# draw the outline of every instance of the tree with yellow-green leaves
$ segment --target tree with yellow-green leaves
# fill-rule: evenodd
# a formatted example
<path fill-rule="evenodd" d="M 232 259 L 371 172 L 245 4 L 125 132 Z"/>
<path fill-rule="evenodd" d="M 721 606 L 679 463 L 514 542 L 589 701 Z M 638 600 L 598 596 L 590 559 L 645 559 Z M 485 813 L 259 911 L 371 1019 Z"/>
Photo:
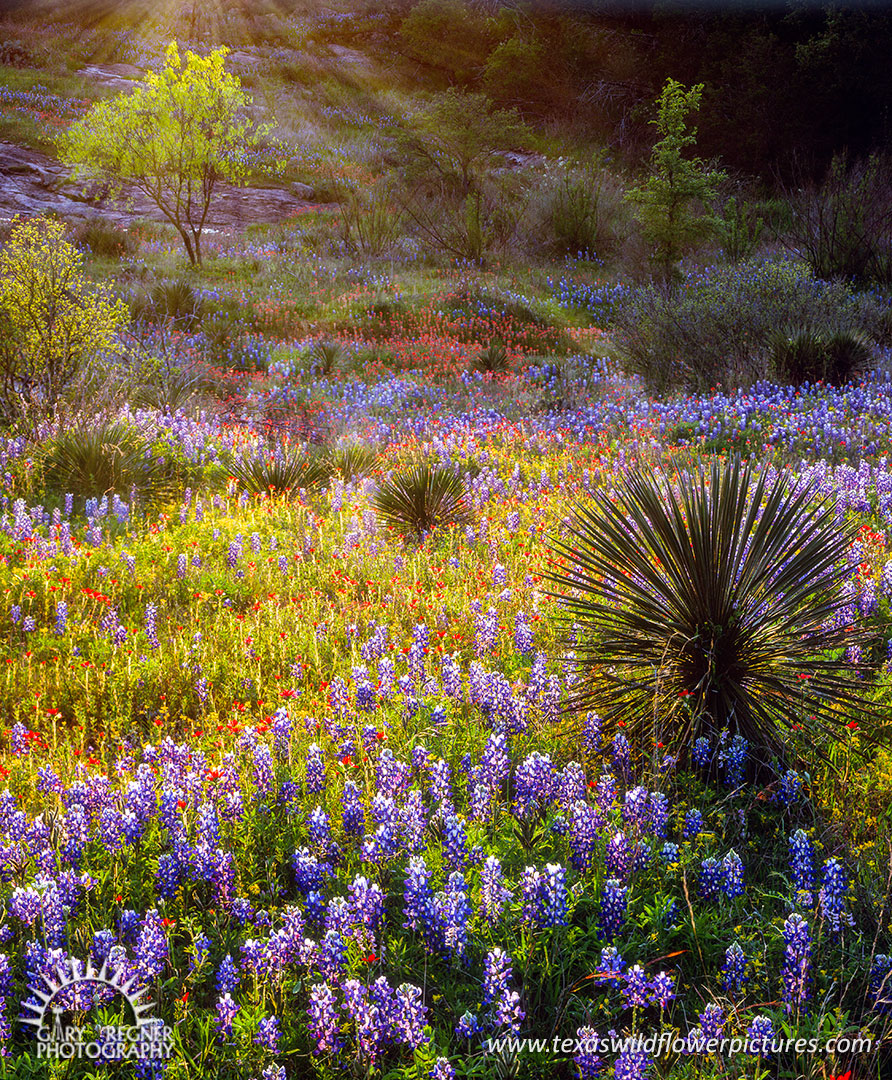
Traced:
<path fill-rule="evenodd" d="M 127 322 L 128 310 L 123 301 L 114 298 L 107 287 L 90 281 L 83 271 L 83 255 L 65 239 L 66 225 L 54 219 L 37 218 L 14 222 L 10 237 L 0 252 L 0 412 L 8 421 L 35 407 L 49 411 L 55 406 L 61 394 L 92 358 L 115 347 L 118 332 Z"/>
<path fill-rule="evenodd" d="M 227 47 L 221 47 L 204 57 L 189 51 L 182 61 L 175 41 L 166 52 L 166 66 L 159 72 L 149 71 L 141 87 L 95 104 L 84 117 L 59 137 L 59 155 L 85 177 L 100 176 L 118 187 L 128 181 L 153 202 L 178 231 L 192 265 L 202 262 L 201 239 L 213 197 L 222 182 L 244 184 L 255 167 L 255 153 L 265 147 L 270 128 L 253 121 L 244 111 L 250 102 L 237 77 L 223 70 Z M 268 172 L 283 170 L 286 161 L 273 159 L 264 166 Z"/>

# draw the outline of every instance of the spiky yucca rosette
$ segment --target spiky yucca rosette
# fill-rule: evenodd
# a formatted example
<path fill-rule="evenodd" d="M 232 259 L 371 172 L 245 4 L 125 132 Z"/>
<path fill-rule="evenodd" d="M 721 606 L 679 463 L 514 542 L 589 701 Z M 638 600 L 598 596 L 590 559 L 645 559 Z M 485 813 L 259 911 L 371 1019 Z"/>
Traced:
<path fill-rule="evenodd" d="M 566 539 L 553 541 L 552 550 L 561 561 L 549 575 L 566 615 L 565 642 L 573 645 L 580 678 L 573 709 L 596 709 L 606 721 L 625 721 L 627 733 L 641 750 L 660 744 L 682 755 L 698 736 L 726 729 L 747 739 L 752 749 L 768 758 L 782 756 L 792 725 L 813 731 L 816 752 L 854 716 L 869 712 L 858 667 L 840 663 L 845 653 L 865 644 L 862 634 L 838 618 L 847 601 L 839 586 L 853 571 L 845 559 L 858 528 L 841 520 L 835 502 L 818 497 L 814 486 L 793 487 L 785 475 L 732 460 L 673 476 L 637 471 L 622 476 L 614 488 L 594 491 L 589 504 L 575 507 L 568 522 Z"/>

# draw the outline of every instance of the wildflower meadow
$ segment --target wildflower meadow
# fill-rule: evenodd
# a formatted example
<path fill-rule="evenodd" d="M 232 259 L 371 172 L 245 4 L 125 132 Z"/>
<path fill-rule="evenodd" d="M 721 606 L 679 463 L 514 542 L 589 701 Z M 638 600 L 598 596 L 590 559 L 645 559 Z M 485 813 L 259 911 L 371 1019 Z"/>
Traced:
<path fill-rule="evenodd" d="M 130 221 L 9 213 L 0 237 L 0 1077 L 63 1080 L 432 1080 L 551 1077 L 578 1080 L 864 1080 L 892 1075 L 892 749 L 892 296 L 876 250 L 861 275 L 827 272 L 796 242 L 796 203 L 721 204 L 727 177 L 685 152 L 698 181 L 684 230 L 666 233 L 662 163 L 694 142 L 682 119 L 700 100 L 670 78 L 659 95 L 659 147 L 632 199 L 631 162 L 597 160 L 598 173 L 569 160 L 596 135 L 546 133 L 534 108 L 518 117 L 492 74 L 458 92 L 364 52 L 385 14 L 362 8 L 368 38 L 335 13 L 278 15 L 266 38 L 236 5 L 214 26 L 193 11 L 108 24 L 10 16 L 0 63 L 1 137 L 64 157 L 69 145 L 102 176 L 153 194 L 139 141 L 168 88 L 198 84 L 196 116 L 220 85 L 233 112 L 225 170 L 197 136 L 177 177 L 203 178 L 201 213 L 185 202 Z M 300 184 L 302 205 L 285 220 L 215 226 L 212 197 L 223 177 L 254 192 Z M 418 51 L 435 3 L 402 13 L 401 47 Z M 447 124 L 459 92 L 480 131 L 471 148 Z M 126 154 L 100 145 L 112 123 L 136 123 Z M 89 83 L 97 63 L 134 87 Z M 267 111 L 245 117 L 240 77 Z M 476 7 L 439 5 L 450 19 L 482 17 Z M 467 40 L 503 32 L 495 16 Z"/>

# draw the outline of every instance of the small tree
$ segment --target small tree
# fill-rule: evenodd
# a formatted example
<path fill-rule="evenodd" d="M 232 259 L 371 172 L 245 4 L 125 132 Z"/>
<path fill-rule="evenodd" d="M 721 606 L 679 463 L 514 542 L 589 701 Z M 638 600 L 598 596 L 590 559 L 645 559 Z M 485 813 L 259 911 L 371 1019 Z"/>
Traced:
<path fill-rule="evenodd" d="M 180 234 L 191 263 L 201 265 L 201 237 L 213 196 L 222 180 L 244 185 L 249 173 L 249 155 L 263 145 L 270 127 L 256 124 L 242 112 L 249 101 L 237 77 L 226 72 L 223 66 L 228 49 L 224 46 L 204 57 L 188 51 L 184 67 L 175 41 L 167 49 L 165 69 L 147 73 L 144 87 L 95 104 L 83 118 L 59 138 L 60 155 L 85 175 L 98 174 L 118 185 L 127 180 L 154 202 Z M 285 161 L 271 161 L 269 171 L 280 171 Z"/>
<path fill-rule="evenodd" d="M 686 149 L 696 144 L 697 128 L 688 128 L 685 117 L 699 107 L 703 86 L 699 84 L 686 91 L 681 83 L 669 78 L 657 100 L 657 118 L 653 121 L 662 137 L 653 148 L 650 161 L 650 174 L 641 186 L 629 190 L 625 197 L 634 205 L 646 239 L 653 249 L 653 258 L 668 280 L 676 273 L 678 262 L 684 253 L 707 237 L 716 228 L 716 218 L 707 207 L 715 197 L 717 185 L 726 178 L 723 172 L 710 168 L 698 157 L 684 157 Z"/>
<path fill-rule="evenodd" d="M 31 406 L 52 409 L 60 395 L 93 356 L 113 347 L 116 335 L 128 319 L 127 305 L 111 296 L 107 287 L 90 282 L 83 272 L 83 255 L 64 238 L 65 224 L 55 220 L 40 218 L 14 224 L 8 243 L 0 251 L 0 411 L 10 420 Z"/>

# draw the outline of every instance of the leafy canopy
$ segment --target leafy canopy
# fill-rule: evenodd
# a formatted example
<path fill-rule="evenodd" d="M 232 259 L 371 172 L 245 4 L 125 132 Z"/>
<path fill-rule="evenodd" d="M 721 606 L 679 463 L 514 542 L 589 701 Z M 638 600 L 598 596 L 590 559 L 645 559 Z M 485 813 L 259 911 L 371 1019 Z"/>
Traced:
<path fill-rule="evenodd" d="M 826 736 L 844 733 L 845 720 L 865 712 L 863 685 L 852 665 L 840 662 L 846 648 L 867 644 L 842 615 L 847 599 L 839 586 L 852 574 L 843 554 L 850 549 L 856 527 L 840 523 L 834 503 L 818 498 L 813 487 L 794 487 L 785 476 L 733 461 L 700 468 L 670 481 L 666 475 L 636 472 L 623 476 L 615 491 L 597 490 L 590 505 L 577 506 L 568 525 L 568 538 L 552 545 L 567 567 L 549 574 L 567 616 L 582 677 L 576 706 L 597 709 L 607 722 L 622 720 L 645 752 L 660 743 L 684 754 L 697 736 L 727 729 L 746 738 L 756 752 L 781 757 L 793 724 L 803 725 L 819 755 Z"/>
<path fill-rule="evenodd" d="M 626 197 L 635 207 L 646 239 L 653 249 L 653 258 L 668 279 L 676 272 L 678 262 L 686 251 L 707 237 L 716 227 L 716 216 L 707 209 L 716 196 L 716 186 L 726 178 L 723 172 L 710 168 L 698 157 L 685 157 L 686 150 L 696 144 L 697 128 L 688 128 L 686 116 L 699 108 L 703 85 L 699 84 L 686 91 L 682 84 L 669 78 L 657 101 L 657 118 L 652 120 L 662 137 L 653 147 L 648 176 L 640 186 L 629 190 Z"/>
<path fill-rule="evenodd" d="M 228 49 L 222 46 L 205 57 L 187 51 L 184 65 L 175 41 L 166 52 L 166 66 L 160 72 L 148 71 L 144 87 L 95 104 L 86 115 L 59 138 L 60 155 L 84 175 L 99 174 L 117 183 L 129 182 L 151 199 L 179 232 L 191 263 L 201 263 L 201 237 L 213 196 L 221 181 L 244 185 L 252 168 L 252 153 L 264 146 L 270 127 L 256 124 L 243 112 L 249 101 L 238 78 L 223 69 Z M 269 161 L 268 171 L 281 171 L 285 161 Z"/>
<path fill-rule="evenodd" d="M 8 241 L 0 252 L 0 408 L 8 420 L 34 405 L 51 410 L 60 395 L 93 356 L 115 347 L 117 333 L 127 321 L 128 311 L 123 301 L 113 298 L 108 288 L 90 281 L 83 271 L 83 255 L 65 239 L 66 226 L 56 219 L 36 218 L 14 224 Z"/>

